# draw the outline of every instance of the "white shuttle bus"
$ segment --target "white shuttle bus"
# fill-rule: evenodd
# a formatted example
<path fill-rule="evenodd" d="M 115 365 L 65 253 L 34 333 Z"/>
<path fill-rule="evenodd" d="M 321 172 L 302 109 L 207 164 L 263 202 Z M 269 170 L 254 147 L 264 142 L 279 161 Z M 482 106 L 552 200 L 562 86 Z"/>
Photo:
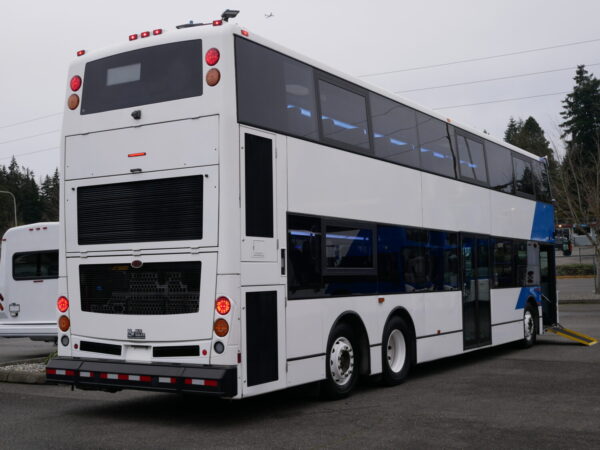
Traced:
<path fill-rule="evenodd" d="M 321 380 L 323 392 L 333 398 L 347 396 L 361 376 L 380 374 L 385 385 L 401 383 L 415 364 L 515 341 L 533 344 L 544 323 L 556 323 L 553 246 L 554 217 L 545 162 L 534 155 L 478 132 L 224 21 L 137 33 L 115 48 L 80 53 L 70 66 L 63 127 L 59 316 L 59 355 L 47 366 L 47 379 L 81 388 L 114 391 L 127 388 L 177 392 L 194 392 L 236 399 Z"/>
<path fill-rule="evenodd" d="M 55 341 L 57 337 L 56 312 L 56 299 L 58 292 L 58 243 L 58 222 L 45 222 L 15 227 L 7 230 L 2 239 L 0 251 L 0 338 L 28 337 L 34 340 Z"/>

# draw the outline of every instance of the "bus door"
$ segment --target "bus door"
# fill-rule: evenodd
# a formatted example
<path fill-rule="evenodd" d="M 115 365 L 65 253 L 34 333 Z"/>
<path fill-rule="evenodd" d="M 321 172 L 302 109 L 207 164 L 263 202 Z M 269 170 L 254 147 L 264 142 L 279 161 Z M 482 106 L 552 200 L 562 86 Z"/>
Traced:
<path fill-rule="evenodd" d="M 489 238 L 472 235 L 463 234 L 461 239 L 462 279 L 463 323 L 463 336 L 465 349 L 473 348 L 491 344 L 491 316 L 490 293 L 491 278 L 490 261 L 490 243 Z"/>
<path fill-rule="evenodd" d="M 553 244 L 540 244 L 539 262 L 540 268 L 540 285 L 543 297 L 542 302 L 543 321 L 544 325 L 553 325 L 558 323 L 557 298 L 556 293 L 556 287 L 555 268 L 555 249 Z"/>

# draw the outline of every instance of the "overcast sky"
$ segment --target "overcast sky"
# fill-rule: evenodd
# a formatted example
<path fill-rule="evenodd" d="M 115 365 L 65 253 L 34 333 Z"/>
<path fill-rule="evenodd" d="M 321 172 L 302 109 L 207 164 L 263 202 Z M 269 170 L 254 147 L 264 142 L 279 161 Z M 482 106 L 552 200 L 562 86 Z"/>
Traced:
<path fill-rule="evenodd" d="M 34 0 L 29 2 L 3 1 L 0 7 L 0 165 L 8 164 L 15 154 L 19 163 L 32 169 L 38 177 L 52 172 L 59 164 L 59 130 L 67 83 L 66 74 L 68 65 L 78 49 L 92 50 L 124 42 L 129 34 L 159 27 L 170 28 L 190 20 L 207 21 L 217 18 L 225 8 L 240 9 L 241 13 L 235 21 L 254 32 L 353 75 L 403 71 L 361 78 L 395 92 L 406 91 L 402 95 L 429 108 L 438 108 L 571 91 L 575 65 L 586 64 L 592 72 L 600 75 L 600 0 L 460 0 L 380 1 L 376 0 L 228 1 L 214 0 L 210 2 L 180 0 L 160 1 L 123 0 L 51 1 Z M 565 93 L 514 101 L 448 108 L 439 111 L 455 120 L 502 137 L 510 116 L 525 118 L 531 115 L 538 120 L 550 139 L 558 144 L 561 103 Z M 406 69 L 561 45 L 590 40 L 597 41 L 510 56 L 411 71 Z M 481 83 L 415 91 L 409 90 L 545 71 L 553 72 Z M 52 114 L 44 119 L 10 127 L 6 125 Z"/>

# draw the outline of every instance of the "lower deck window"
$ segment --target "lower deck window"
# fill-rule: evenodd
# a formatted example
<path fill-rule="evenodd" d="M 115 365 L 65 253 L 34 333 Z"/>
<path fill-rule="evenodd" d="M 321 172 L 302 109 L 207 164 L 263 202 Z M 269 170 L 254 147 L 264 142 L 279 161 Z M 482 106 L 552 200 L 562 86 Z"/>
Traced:
<path fill-rule="evenodd" d="M 26 252 L 13 254 L 13 278 L 16 280 L 50 279 L 58 277 L 58 250 L 52 250 L 48 251 Z"/>

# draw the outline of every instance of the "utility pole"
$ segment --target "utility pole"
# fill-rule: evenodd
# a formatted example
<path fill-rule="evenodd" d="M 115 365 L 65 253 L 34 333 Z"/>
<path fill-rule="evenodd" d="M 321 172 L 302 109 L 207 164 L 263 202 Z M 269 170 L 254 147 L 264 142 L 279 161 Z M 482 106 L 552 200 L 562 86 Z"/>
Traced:
<path fill-rule="evenodd" d="M 0 191 L 0 194 L 7 194 L 11 196 L 13 200 L 14 208 L 14 212 L 15 228 L 17 225 L 17 212 L 16 199 L 13 193 L 12 193 L 8 191 Z"/>

